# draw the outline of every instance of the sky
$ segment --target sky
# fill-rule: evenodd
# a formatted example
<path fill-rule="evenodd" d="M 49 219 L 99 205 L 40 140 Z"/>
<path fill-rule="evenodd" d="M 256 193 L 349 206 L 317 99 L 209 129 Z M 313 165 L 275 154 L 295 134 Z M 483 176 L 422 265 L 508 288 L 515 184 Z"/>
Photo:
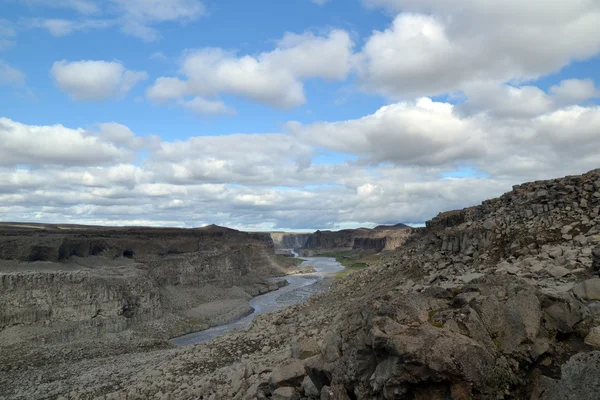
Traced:
<path fill-rule="evenodd" d="M 561 2 L 509 0 L 220 0 L 0 0 L 0 221 L 197 227 L 213 223 L 243 230 L 288 230 L 338 229 L 399 223 L 422 224 L 439 212 L 471 206 L 511 190 L 513 184 L 586 172 L 600 166 L 600 0 L 573 0 Z"/>

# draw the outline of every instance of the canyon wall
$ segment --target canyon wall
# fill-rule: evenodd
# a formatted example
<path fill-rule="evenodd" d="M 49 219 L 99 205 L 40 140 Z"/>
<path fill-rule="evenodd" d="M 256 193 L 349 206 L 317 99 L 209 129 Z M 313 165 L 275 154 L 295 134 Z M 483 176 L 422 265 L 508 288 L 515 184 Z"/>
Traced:
<path fill-rule="evenodd" d="M 306 247 L 306 244 L 309 238 L 312 234 L 308 233 L 292 233 L 276 232 L 272 232 L 270 235 L 274 243 L 276 249 L 300 249 Z"/>
<path fill-rule="evenodd" d="M 282 273 L 273 262 L 274 246 L 268 235 L 249 234 L 214 226 L 202 229 L 107 228 L 83 227 L 59 228 L 52 226 L 25 227 L 3 224 L 0 228 L 0 343 L 9 344 L 24 340 L 42 339 L 48 342 L 56 342 L 117 332 L 164 319 L 164 335 L 168 336 L 196 328 L 205 328 L 205 321 L 184 317 L 182 313 L 203 303 L 234 298 L 246 299 L 274 288 L 264 278 Z"/>

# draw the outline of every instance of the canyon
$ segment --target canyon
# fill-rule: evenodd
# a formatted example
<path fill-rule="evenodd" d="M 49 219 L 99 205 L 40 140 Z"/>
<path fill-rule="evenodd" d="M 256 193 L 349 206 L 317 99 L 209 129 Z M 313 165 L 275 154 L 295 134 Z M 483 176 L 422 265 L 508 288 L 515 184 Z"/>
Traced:
<path fill-rule="evenodd" d="M 254 296 L 276 289 L 280 284 L 269 282 L 267 278 L 285 274 L 285 268 L 275 262 L 273 245 L 268 235 L 249 234 L 215 226 L 197 229 L 141 228 L 110 228 L 58 225 L 7 224 L 0 225 L 0 342 L 4 346 L 44 343 L 51 344 L 131 330 L 142 336 L 163 339 L 227 322 L 250 312 L 247 301 Z"/>
<path fill-rule="evenodd" d="M 343 400 L 366 399 L 597 399 L 600 386 L 600 169 L 580 175 L 515 185 L 510 192 L 472 207 L 439 213 L 422 228 L 388 228 L 307 234 L 265 233 L 250 234 L 213 226 L 195 230 L 116 228 L 103 232 L 101 228 L 65 226 L 44 227 L 4 224 L 0 249 L 2 272 L 0 300 L 0 399 L 262 399 L 285 400 L 316 399 Z M 214 302 L 238 292 L 241 299 L 272 289 L 270 278 L 290 272 L 276 262 L 275 250 L 287 248 L 316 253 L 327 250 L 385 250 L 363 269 L 331 282 L 330 289 L 276 312 L 258 315 L 248 326 L 189 347 L 175 347 L 164 339 L 190 328 L 184 317 L 191 305 Z M 78 294 L 85 287 L 88 298 Z"/>
<path fill-rule="evenodd" d="M 351 229 L 347 229 L 336 231 L 323 231 L 319 230 L 313 233 L 295 233 L 273 232 L 270 234 L 277 249 L 293 249 L 302 254 L 308 256 L 319 254 L 321 252 L 335 250 L 373 250 L 378 252 L 386 250 L 393 250 L 402 246 L 411 233 L 413 228 L 400 223 L 395 225 L 381 225 L 371 229 L 365 228 Z"/>

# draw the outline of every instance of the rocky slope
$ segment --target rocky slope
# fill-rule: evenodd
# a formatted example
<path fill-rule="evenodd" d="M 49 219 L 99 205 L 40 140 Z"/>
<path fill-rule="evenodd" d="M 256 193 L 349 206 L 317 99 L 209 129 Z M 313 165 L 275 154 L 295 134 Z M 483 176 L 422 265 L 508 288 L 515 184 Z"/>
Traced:
<path fill-rule="evenodd" d="M 414 230 L 404 245 L 368 268 L 336 282 L 330 291 L 280 312 L 259 317 L 245 330 L 232 332 L 209 342 L 187 348 L 77 361 L 68 353 L 57 353 L 39 368 L 25 368 L 13 361 L 0 377 L 0 395 L 15 399 L 46 398 L 163 399 L 340 399 L 598 399 L 600 388 L 600 277 L 600 169 L 583 175 L 520 185 L 501 197 L 467 209 L 443 213 L 429 221 L 426 228 Z"/>
<path fill-rule="evenodd" d="M 214 226 L 197 229 L 110 228 L 67 226 L 3 224 L 0 228 L 0 342 L 2 346 L 21 345 L 24 341 L 54 343 L 82 338 L 97 337 L 130 329 L 147 332 L 154 337 L 163 338 L 204 328 L 250 311 L 246 301 L 253 296 L 276 288 L 263 279 L 281 273 L 273 262 L 273 244 L 267 235 L 253 235 Z M 202 305 L 221 301 L 218 313 L 208 314 Z"/>

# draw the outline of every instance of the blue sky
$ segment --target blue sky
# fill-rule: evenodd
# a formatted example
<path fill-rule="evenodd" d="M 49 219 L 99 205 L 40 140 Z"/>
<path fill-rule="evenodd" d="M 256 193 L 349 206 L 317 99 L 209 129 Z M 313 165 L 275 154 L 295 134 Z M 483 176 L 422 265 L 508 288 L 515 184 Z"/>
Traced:
<path fill-rule="evenodd" d="M 600 166 L 600 158 L 592 149 L 600 145 L 599 101 L 600 5 L 592 0 L 581 0 L 555 5 L 511 1 L 427 0 L 286 1 L 114 0 L 7 0 L 0 5 L 0 177 L 0 220 L 194 226 L 215 223 L 242 229 L 322 229 L 404 222 L 419 224 L 443 210 L 471 205 L 502 193 L 519 181 L 582 172 Z"/>
<path fill-rule="evenodd" d="M 320 120 L 357 118 L 365 114 L 366 110 L 375 110 L 387 102 L 379 96 L 356 93 L 356 89 L 349 82 L 328 82 L 317 78 L 306 83 L 305 91 L 310 102 L 294 109 L 282 111 L 232 96 L 223 96 L 225 100 L 239 111 L 237 117 L 199 117 L 176 107 L 155 107 L 147 101 L 135 102 L 136 98 L 144 96 L 145 85 L 138 85 L 123 99 L 89 103 L 74 103 L 49 78 L 49 69 L 56 60 L 118 60 L 130 69 L 147 71 L 151 77 L 175 74 L 178 69 L 177 60 L 184 50 L 205 47 L 218 47 L 249 54 L 272 50 L 275 42 L 286 32 L 324 31 L 333 27 L 346 29 L 358 39 L 367 35 L 374 29 L 386 26 L 390 18 L 377 10 L 365 10 L 359 2 L 332 2 L 320 8 L 309 0 L 278 2 L 264 0 L 249 3 L 241 1 L 206 2 L 207 15 L 187 23 L 169 22 L 159 24 L 161 38 L 149 43 L 124 35 L 115 29 L 102 29 L 86 31 L 56 38 L 43 29 L 18 28 L 18 45 L 4 52 L 3 59 L 22 71 L 27 76 L 27 85 L 34 90 L 38 107 L 32 107 L 30 98 L 15 98 L 12 88 L 2 90 L 2 109 L 16 119 L 34 124 L 53 124 L 58 122 L 71 126 L 87 127 L 98 122 L 114 120 L 126 124 L 138 134 L 156 134 L 169 139 L 181 139 L 200 134 L 261 133 L 281 131 L 281 125 L 292 119 L 307 123 Z M 78 18 L 77 13 L 63 9 L 35 6 L 17 1 L 2 5 L 4 18 L 15 21 L 31 18 Z M 177 129 L 173 131 L 171 121 L 178 120 Z M 157 57 L 158 52 L 168 58 Z M 55 116 L 62 115 L 59 122 Z"/>

